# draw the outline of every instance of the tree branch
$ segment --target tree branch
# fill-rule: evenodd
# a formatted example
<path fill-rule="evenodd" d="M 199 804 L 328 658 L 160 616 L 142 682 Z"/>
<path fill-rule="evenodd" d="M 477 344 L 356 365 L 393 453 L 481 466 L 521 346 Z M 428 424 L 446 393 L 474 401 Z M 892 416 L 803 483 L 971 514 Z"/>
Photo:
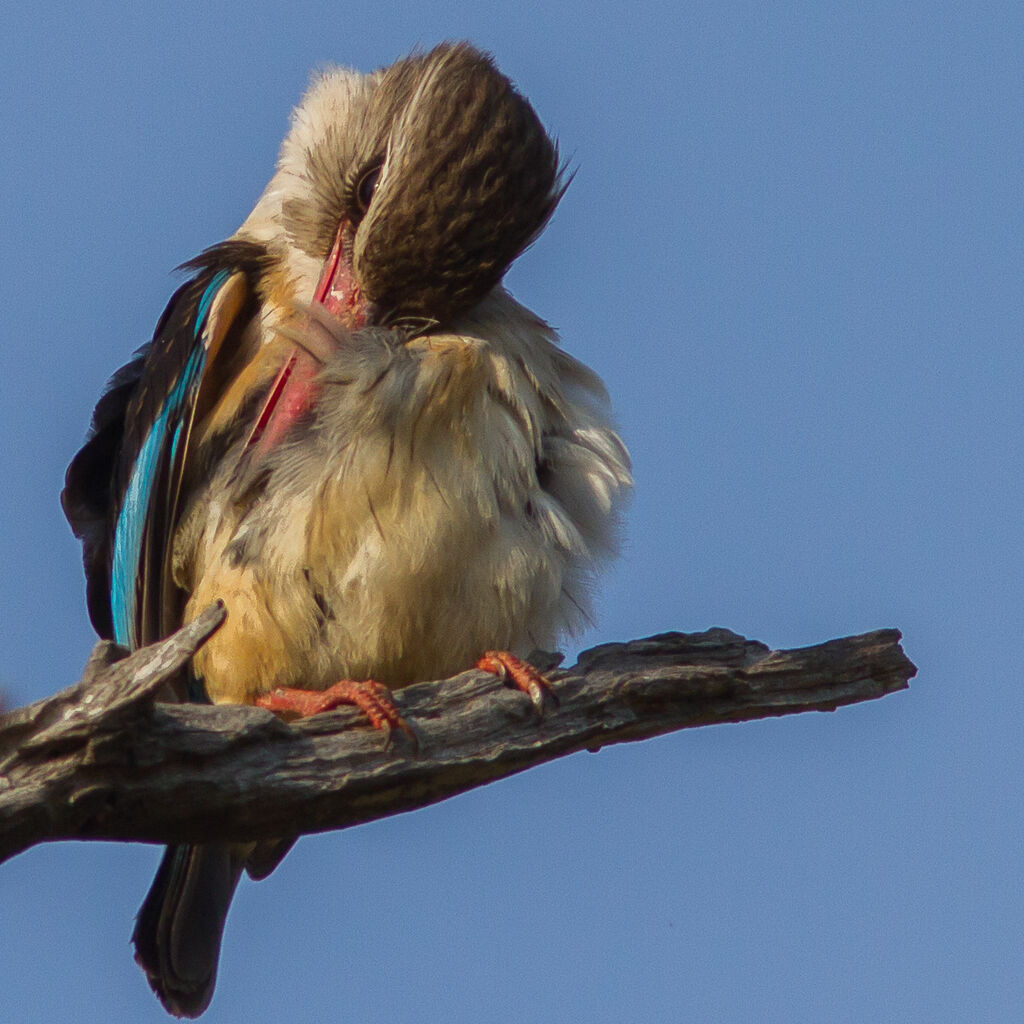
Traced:
<path fill-rule="evenodd" d="M 678 729 L 814 710 L 829 710 L 903 689 L 916 670 L 899 646 L 900 633 L 888 629 L 790 651 L 775 651 L 720 628 L 694 634 L 671 633 L 585 651 L 572 669 L 547 671 L 560 705 L 538 719 L 528 699 L 482 671 L 470 671 L 443 682 L 418 684 L 397 691 L 396 702 L 419 736 L 419 752 L 400 734 L 389 744 L 354 710 L 344 709 L 289 724 L 258 708 L 161 703 L 163 688 L 225 618 L 216 605 L 168 640 L 129 655 L 112 643 L 98 643 L 80 682 L 52 697 L 0 717 L 0 862 L 42 841 L 71 838 L 167 842 L 270 838 L 342 828 L 426 805 L 576 751 L 647 738 Z"/>

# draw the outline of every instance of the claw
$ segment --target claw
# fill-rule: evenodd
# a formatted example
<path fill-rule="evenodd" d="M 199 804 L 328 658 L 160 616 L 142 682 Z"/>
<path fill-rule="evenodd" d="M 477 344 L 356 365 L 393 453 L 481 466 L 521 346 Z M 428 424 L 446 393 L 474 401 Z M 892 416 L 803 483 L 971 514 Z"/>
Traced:
<path fill-rule="evenodd" d="M 277 713 L 284 712 L 306 717 L 347 705 L 355 706 L 362 710 L 372 727 L 385 733 L 386 746 L 391 747 L 393 728 L 401 729 L 418 750 L 418 738 L 399 711 L 387 686 L 372 680 L 363 681 L 343 680 L 322 691 L 313 691 L 294 688 L 279 688 L 256 698 L 256 705 Z"/>
<path fill-rule="evenodd" d="M 556 694 L 548 681 L 535 667 L 506 651 L 486 651 L 474 667 L 493 674 L 528 695 L 538 714 L 544 715 L 546 703 L 556 708 L 559 702 Z"/>

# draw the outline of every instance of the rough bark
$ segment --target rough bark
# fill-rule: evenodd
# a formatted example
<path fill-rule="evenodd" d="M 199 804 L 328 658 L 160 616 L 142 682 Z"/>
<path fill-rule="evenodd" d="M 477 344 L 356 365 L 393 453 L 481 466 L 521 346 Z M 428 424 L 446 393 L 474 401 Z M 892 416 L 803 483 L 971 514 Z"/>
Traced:
<path fill-rule="evenodd" d="M 559 704 L 538 717 L 528 699 L 485 672 L 471 671 L 442 682 L 418 684 L 396 692 L 395 701 L 418 735 L 419 751 L 400 733 L 387 743 L 355 710 L 344 709 L 289 724 L 258 708 L 162 703 L 165 685 L 222 621 L 224 612 L 216 606 L 168 640 L 130 655 L 109 642 L 97 645 L 80 682 L 49 698 L 0 717 L 0 861 L 43 841 L 74 838 L 155 842 L 253 839 L 337 829 L 417 808 L 576 751 L 651 737 L 678 729 L 839 707 L 904 689 L 916 670 L 899 646 L 900 634 L 891 628 L 796 650 L 776 651 L 720 628 L 694 634 L 668 633 L 626 643 L 606 644 L 584 652 L 572 669 L 547 671 Z"/>

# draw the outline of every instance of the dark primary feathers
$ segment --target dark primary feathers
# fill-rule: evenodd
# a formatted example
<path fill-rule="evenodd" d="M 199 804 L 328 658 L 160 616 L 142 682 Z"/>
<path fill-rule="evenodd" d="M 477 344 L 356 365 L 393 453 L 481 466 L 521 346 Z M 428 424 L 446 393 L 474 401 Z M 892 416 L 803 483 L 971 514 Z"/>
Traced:
<path fill-rule="evenodd" d="M 244 271 L 254 282 L 267 259 L 265 250 L 249 242 L 229 241 L 213 247 L 183 266 L 197 274 L 177 290 L 159 320 L 152 340 L 137 351 L 132 360 L 114 374 L 94 411 L 87 441 L 68 467 L 61 497 L 62 507 L 76 537 L 82 540 L 90 619 L 100 637 L 115 639 L 111 605 L 114 537 L 122 504 L 139 451 L 194 352 L 196 319 L 200 299 L 219 272 Z M 161 532 L 165 539 L 173 524 L 165 523 Z M 252 316 L 256 310 L 255 297 L 247 315 Z M 148 635 L 143 643 L 161 638 L 156 635 Z"/>
<path fill-rule="evenodd" d="M 212 998 L 223 930 L 230 903 L 244 866 L 244 849 L 218 844 L 189 845 L 166 848 L 151 889 L 138 914 L 132 936 L 136 949 L 136 959 L 169 1012 L 176 1016 L 195 1017 L 204 1011 Z"/>

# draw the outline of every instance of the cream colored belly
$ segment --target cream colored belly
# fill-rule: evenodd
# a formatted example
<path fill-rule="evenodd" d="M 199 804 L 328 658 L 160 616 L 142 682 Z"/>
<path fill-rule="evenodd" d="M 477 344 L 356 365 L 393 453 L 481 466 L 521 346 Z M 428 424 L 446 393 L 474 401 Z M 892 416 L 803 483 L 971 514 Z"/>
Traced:
<path fill-rule="evenodd" d="M 343 678 L 373 679 L 394 687 L 449 676 L 470 667 L 486 649 L 508 649 L 522 653 L 552 643 L 562 580 L 560 557 L 547 549 L 525 512 L 526 494 L 499 496 L 480 460 L 446 452 L 443 458 L 399 462 L 393 453 L 365 451 L 340 474 L 331 475 L 309 493 L 268 498 L 265 514 L 274 525 L 256 558 L 234 565 L 228 549 L 237 532 L 223 523 L 205 549 L 205 565 L 187 608 L 189 618 L 218 598 L 227 604 L 228 620 L 194 660 L 213 702 L 245 702 L 280 685 L 320 690 Z"/>
<path fill-rule="evenodd" d="M 599 411 L 604 399 L 598 379 L 554 347 L 549 329 L 498 291 L 467 319 L 467 334 L 427 335 L 402 344 L 375 331 L 346 334 L 320 376 L 316 422 L 258 461 L 242 451 L 222 460 L 216 478 L 193 499 L 176 539 L 175 580 L 191 595 L 185 614 L 190 618 L 218 598 L 227 604 L 228 618 L 193 663 L 216 702 L 247 702 L 279 685 L 322 689 L 342 679 L 372 679 L 393 686 L 448 676 L 469 667 L 489 648 L 527 654 L 532 647 L 552 648 L 559 634 L 587 617 L 586 587 L 594 555 L 612 550 L 616 499 L 630 483 L 626 451 Z"/>

